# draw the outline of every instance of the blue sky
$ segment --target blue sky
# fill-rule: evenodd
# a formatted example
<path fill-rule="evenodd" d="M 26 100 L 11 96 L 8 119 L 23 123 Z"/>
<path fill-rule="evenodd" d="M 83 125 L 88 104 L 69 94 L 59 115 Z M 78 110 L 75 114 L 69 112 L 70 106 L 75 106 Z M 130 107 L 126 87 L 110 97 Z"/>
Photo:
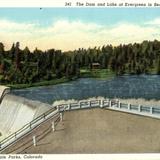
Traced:
<path fill-rule="evenodd" d="M 103 24 L 114 24 L 121 21 L 124 21 L 136 23 L 143 23 L 144 21 L 148 21 L 160 16 L 160 9 L 156 8 L 136 8 L 138 9 L 132 8 L 81 8 L 70 8 L 72 9 L 66 8 L 44 8 L 41 10 L 38 8 L 1 8 L 0 11 L 0 18 L 4 18 L 15 21 L 20 22 L 32 22 L 37 21 L 43 25 L 48 25 L 57 20 L 58 19 L 66 19 L 71 21 L 76 20 L 81 20 L 85 22 L 93 22 Z"/>
<path fill-rule="evenodd" d="M 159 32 L 160 20 L 160 9 L 156 8 L 89 8 L 42 8 L 42 11 L 38 8 L 0 8 L 0 33 L 1 41 L 4 42 L 6 47 L 9 47 L 12 43 L 16 41 L 20 41 L 23 48 L 27 45 L 32 49 L 36 47 L 45 50 L 51 48 L 66 50 L 71 50 L 82 47 L 86 48 L 95 46 L 101 46 L 105 44 L 110 44 L 117 45 L 120 43 L 126 43 L 139 42 L 145 40 L 151 40 L 160 38 Z M 76 36 L 76 40 L 74 39 Z"/>

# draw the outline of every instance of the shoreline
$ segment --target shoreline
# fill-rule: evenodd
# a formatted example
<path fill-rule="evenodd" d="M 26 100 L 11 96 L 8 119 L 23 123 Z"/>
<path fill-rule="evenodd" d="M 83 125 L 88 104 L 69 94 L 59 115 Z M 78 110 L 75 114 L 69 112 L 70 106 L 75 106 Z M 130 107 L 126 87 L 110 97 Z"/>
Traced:
<path fill-rule="evenodd" d="M 3 84 L 6 85 L 8 87 L 10 87 L 12 89 L 19 89 L 30 88 L 35 87 L 46 86 L 55 85 L 68 82 L 72 81 L 68 79 L 63 77 L 63 78 L 46 81 L 43 81 L 30 84 Z"/>
<path fill-rule="evenodd" d="M 134 98 L 124 99 L 118 98 L 120 99 L 116 98 L 111 98 L 117 100 L 118 100 L 122 103 L 127 103 L 127 104 L 129 103 L 135 105 L 142 105 L 146 106 L 159 107 L 160 109 L 160 100 L 159 100 L 154 99 L 148 100 L 141 98 L 136 99 Z M 66 103 L 64 104 L 75 103 L 81 101 L 89 100 L 102 99 L 107 99 L 103 97 L 93 97 L 91 98 L 80 100 L 71 99 L 67 100 L 61 100 L 53 102 L 52 106 L 53 104 L 53 106 L 61 104 L 62 104 Z"/>
<path fill-rule="evenodd" d="M 18 89 L 29 88 L 36 87 L 45 86 L 56 85 L 58 84 L 71 82 L 77 80 L 81 78 L 91 78 L 101 80 L 109 80 L 115 77 L 130 76 L 141 76 L 145 75 L 148 76 L 146 75 L 151 76 L 159 76 L 159 74 L 139 74 L 141 75 L 135 74 L 128 74 L 120 75 L 116 75 L 112 74 L 114 75 L 108 75 L 107 77 L 95 76 L 87 75 L 89 76 L 82 76 L 77 78 L 76 76 L 76 78 L 74 77 L 71 79 L 67 79 L 69 78 L 64 77 L 57 79 L 55 79 L 47 81 L 42 81 L 30 84 L 1 84 L 7 86 L 7 87 L 11 87 L 11 89 Z"/>

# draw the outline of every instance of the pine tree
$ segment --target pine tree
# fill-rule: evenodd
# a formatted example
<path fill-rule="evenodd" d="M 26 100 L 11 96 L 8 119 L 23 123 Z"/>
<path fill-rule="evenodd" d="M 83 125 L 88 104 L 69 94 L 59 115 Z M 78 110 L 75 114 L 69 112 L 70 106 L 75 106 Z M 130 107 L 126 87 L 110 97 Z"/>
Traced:
<path fill-rule="evenodd" d="M 15 57 L 15 45 L 14 42 L 9 52 L 12 62 L 13 64 Z"/>
<path fill-rule="evenodd" d="M 15 52 L 15 68 L 19 70 L 20 68 L 20 53 L 19 44 L 20 46 L 19 42 L 16 43 Z"/>

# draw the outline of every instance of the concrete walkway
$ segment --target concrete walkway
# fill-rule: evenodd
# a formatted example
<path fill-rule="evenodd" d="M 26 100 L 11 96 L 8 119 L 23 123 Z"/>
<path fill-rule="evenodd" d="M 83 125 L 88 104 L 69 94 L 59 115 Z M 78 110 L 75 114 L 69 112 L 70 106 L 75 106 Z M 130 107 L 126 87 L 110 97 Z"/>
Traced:
<path fill-rule="evenodd" d="M 87 110 L 82 110 L 66 112 L 64 114 L 64 121 L 59 123 L 56 128 L 57 132 L 53 132 L 51 126 L 52 119 L 46 122 L 36 129 L 30 134 L 18 142 L 14 145 L 3 152 L 4 153 L 41 153 L 45 154 L 64 153 L 154 153 L 160 153 L 160 120 L 151 118 L 119 112 L 109 110 L 105 109 L 95 109 Z M 38 140 L 36 148 L 33 146 L 32 139 L 32 135 L 36 135 Z"/>

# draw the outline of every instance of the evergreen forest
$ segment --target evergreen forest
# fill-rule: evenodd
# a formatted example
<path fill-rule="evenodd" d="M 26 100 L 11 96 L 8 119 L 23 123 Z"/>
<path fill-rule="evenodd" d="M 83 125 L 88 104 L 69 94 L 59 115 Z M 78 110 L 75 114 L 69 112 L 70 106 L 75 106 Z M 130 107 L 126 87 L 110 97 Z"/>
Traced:
<path fill-rule="evenodd" d="M 64 77 L 69 80 L 81 77 L 81 69 L 92 70 L 92 63 L 99 63 L 99 69 L 102 70 L 106 69 L 106 71 L 113 72 L 116 76 L 127 74 L 160 74 L 160 41 L 155 40 L 153 41 L 144 41 L 141 43 L 127 44 L 116 46 L 109 45 L 105 45 L 101 47 L 87 48 L 89 49 L 80 48 L 76 50 L 72 51 L 63 52 L 60 50 L 50 49 L 46 51 L 43 51 L 37 48 L 31 52 L 27 46 L 22 50 L 19 42 L 15 43 L 11 46 L 10 50 L 5 50 L 5 47 L 3 43 L 0 43 L 0 84 L 30 84 L 43 81 L 47 81 L 57 79 Z"/>

